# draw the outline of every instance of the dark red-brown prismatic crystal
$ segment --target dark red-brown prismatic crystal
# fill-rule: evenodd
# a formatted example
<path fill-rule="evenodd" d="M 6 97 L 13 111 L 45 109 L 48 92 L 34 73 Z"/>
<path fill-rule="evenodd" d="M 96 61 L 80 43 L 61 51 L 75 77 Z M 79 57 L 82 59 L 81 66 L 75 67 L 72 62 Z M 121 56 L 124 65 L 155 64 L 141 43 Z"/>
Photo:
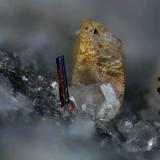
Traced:
<path fill-rule="evenodd" d="M 64 105 L 69 103 L 69 98 L 68 85 L 66 72 L 65 65 L 64 56 L 60 56 L 56 58 L 57 70 L 58 83 L 59 87 L 59 94 L 60 98 L 61 106 L 65 106 Z"/>

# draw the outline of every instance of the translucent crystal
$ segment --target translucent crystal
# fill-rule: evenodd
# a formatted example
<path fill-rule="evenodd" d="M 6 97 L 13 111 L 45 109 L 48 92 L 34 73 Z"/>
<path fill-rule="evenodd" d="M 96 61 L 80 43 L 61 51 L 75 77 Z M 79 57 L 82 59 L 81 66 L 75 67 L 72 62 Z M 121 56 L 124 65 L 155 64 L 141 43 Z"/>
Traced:
<path fill-rule="evenodd" d="M 158 144 L 158 136 L 156 131 L 154 127 L 150 124 L 146 122 L 139 122 L 132 127 L 131 127 L 128 133 L 128 136 L 126 141 L 123 145 L 124 149 L 127 151 L 132 152 L 145 151 L 149 151 L 156 147 Z"/>
<path fill-rule="evenodd" d="M 70 88 L 71 95 L 73 95 L 76 101 L 78 107 L 79 113 L 85 113 L 91 116 L 92 119 L 95 120 L 96 123 L 98 128 L 105 128 L 105 125 L 119 113 L 120 105 L 120 103 L 116 96 L 115 92 L 111 84 L 107 83 L 109 84 L 105 84 L 85 85 L 80 86 L 82 87 L 76 88 L 74 87 Z"/>
<path fill-rule="evenodd" d="M 96 119 L 103 121 L 108 121 L 112 119 L 112 118 L 116 116 L 116 115 L 119 111 L 120 107 L 120 103 L 116 96 L 115 92 L 111 84 L 102 84 L 100 87 L 105 99 L 102 105 L 98 111 L 97 114 Z"/>

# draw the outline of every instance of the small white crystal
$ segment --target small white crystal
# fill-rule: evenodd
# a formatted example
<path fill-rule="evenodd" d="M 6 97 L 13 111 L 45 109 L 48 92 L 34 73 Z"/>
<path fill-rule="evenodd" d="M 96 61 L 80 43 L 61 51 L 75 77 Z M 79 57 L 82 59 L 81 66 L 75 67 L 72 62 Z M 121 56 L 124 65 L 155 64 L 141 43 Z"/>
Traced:
<path fill-rule="evenodd" d="M 115 92 L 111 84 L 109 82 L 108 84 L 104 84 L 100 86 L 100 87 L 105 98 L 105 100 L 103 104 L 101 105 L 99 110 L 96 116 L 96 119 L 99 120 L 108 122 L 109 121 L 115 117 L 119 111 L 121 105 L 119 101 L 116 96 Z"/>
<path fill-rule="evenodd" d="M 28 80 L 26 76 L 22 76 L 22 80 L 24 81 L 28 81 Z"/>
<path fill-rule="evenodd" d="M 129 128 L 132 128 L 133 126 L 131 122 L 129 121 L 125 121 L 125 126 Z"/>
<path fill-rule="evenodd" d="M 154 146 L 157 142 L 157 137 L 153 137 L 148 141 L 148 145 L 146 149 L 148 151 L 150 151 Z"/>
<path fill-rule="evenodd" d="M 56 96 L 56 99 L 59 99 L 59 90 L 58 83 L 55 81 L 51 83 L 51 85 L 53 89 Z"/>
<path fill-rule="evenodd" d="M 77 110 L 78 110 L 76 102 L 74 96 L 70 96 L 69 99 L 69 100 L 73 102 Z"/>
<path fill-rule="evenodd" d="M 107 84 L 102 84 L 100 87 L 105 98 L 106 102 L 107 105 L 111 105 L 114 104 L 114 103 L 117 99 L 115 92 L 111 84 L 109 83 Z"/>
<path fill-rule="evenodd" d="M 58 85 L 56 81 L 55 81 L 51 83 L 51 86 L 55 89 L 57 86 L 58 88 Z"/>
<path fill-rule="evenodd" d="M 39 81 L 43 81 L 44 80 L 43 76 L 39 75 L 38 78 Z"/>

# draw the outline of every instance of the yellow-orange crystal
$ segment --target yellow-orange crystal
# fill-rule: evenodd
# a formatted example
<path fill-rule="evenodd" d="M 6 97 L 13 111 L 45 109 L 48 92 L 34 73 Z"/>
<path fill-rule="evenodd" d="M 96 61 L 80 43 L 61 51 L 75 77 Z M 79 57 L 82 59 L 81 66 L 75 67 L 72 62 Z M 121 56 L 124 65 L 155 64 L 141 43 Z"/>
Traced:
<path fill-rule="evenodd" d="M 124 70 L 122 52 L 122 44 L 121 40 L 114 36 L 100 23 L 96 21 L 92 21 L 88 20 L 82 23 L 79 34 L 78 35 L 77 41 L 75 49 L 75 57 L 72 76 L 71 84 L 74 85 L 84 84 L 103 83 L 111 83 L 113 87 L 114 88 L 118 98 L 122 98 L 124 94 Z"/>

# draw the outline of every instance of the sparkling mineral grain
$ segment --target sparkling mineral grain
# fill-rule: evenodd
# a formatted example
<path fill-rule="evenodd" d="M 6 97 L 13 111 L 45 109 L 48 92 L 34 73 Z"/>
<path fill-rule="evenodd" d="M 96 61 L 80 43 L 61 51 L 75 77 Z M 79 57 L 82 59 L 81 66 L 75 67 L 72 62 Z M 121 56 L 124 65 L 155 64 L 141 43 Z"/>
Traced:
<path fill-rule="evenodd" d="M 111 83 L 113 86 L 118 97 L 122 99 L 124 94 L 124 71 L 122 53 L 122 41 L 112 35 L 101 23 L 94 21 L 86 21 L 82 23 L 80 31 L 78 36 L 77 43 L 75 49 L 75 61 L 73 69 L 72 79 L 71 83 L 73 84 L 71 85 L 77 85 L 81 83 L 86 84 L 101 83 L 105 82 L 106 83 Z"/>

